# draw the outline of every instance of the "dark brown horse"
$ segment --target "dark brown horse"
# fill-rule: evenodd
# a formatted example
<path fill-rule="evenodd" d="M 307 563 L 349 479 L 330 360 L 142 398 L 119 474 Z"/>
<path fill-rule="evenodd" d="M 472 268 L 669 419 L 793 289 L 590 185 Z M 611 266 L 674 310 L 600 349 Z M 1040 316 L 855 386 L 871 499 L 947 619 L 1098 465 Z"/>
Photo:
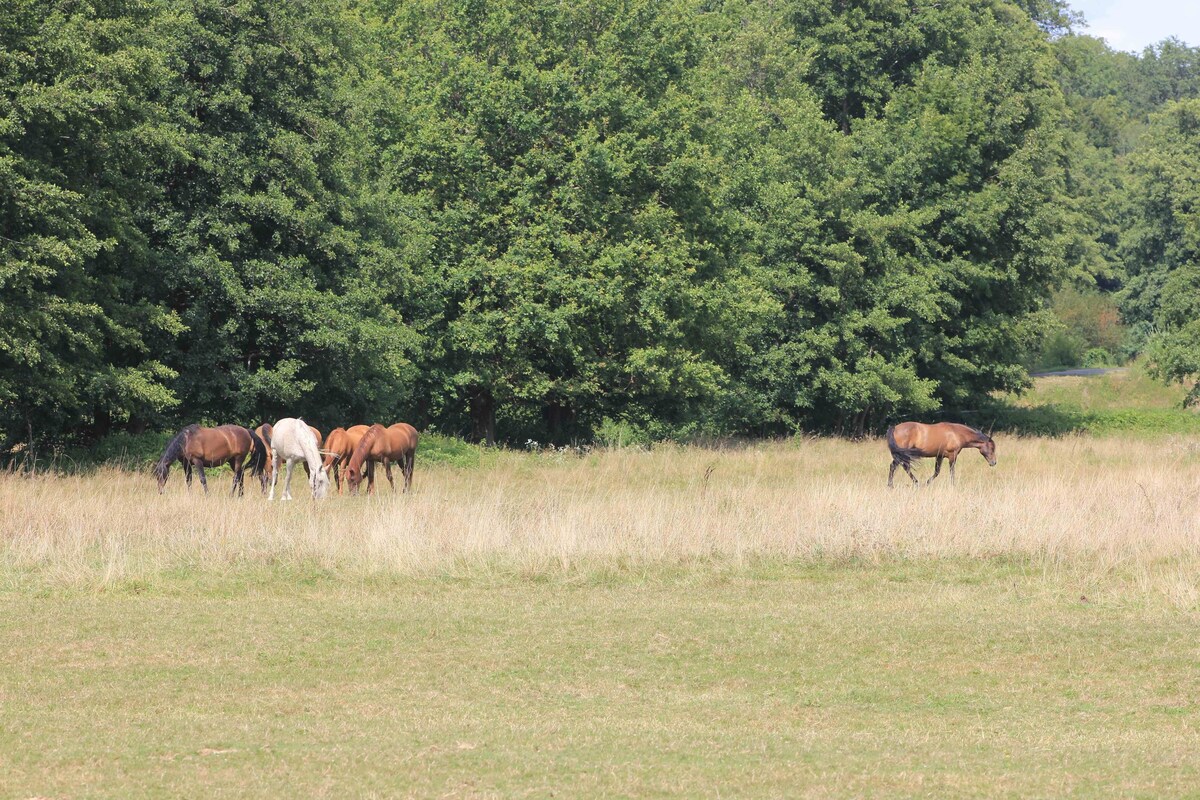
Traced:
<path fill-rule="evenodd" d="M 324 467 L 333 475 L 340 496 L 342 492 L 340 465 L 348 462 L 361 438 L 368 431 L 368 426 L 360 424 L 345 428 L 335 428 L 329 435 L 322 450 Z"/>
<path fill-rule="evenodd" d="M 198 467 L 201 484 L 207 494 L 205 468 L 228 464 L 233 469 L 234 477 L 232 493 L 240 496 L 243 490 L 243 479 L 247 455 L 251 456 L 250 465 L 252 477 L 263 472 L 267 457 L 267 445 L 254 431 L 234 425 L 224 425 L 213 428 L 190 425 L 182 430 L 172 439 L 154 468 L 160 494 L 163 492 L 171 464 L 177 460 L 183 463 L 189 491 L 191 484 L 191 470 Z"/>
<path fill-rule="evenodd" d="M 949 459 L 951 481 L 955 480 L 955 464 L 960 451 L 965 448 L 977 448 L 991 466 L 996 466 L 995 444 L 991 437 L 981 431 L 962 424 L 948 423 L 927 424 L 915 422 L 904 422 L 888 429 L 887 435 L 888 445 L 893 459 L 889 471 L 888 486 L 892 488 L 894 472 L 901 465 L 915 484 L 919 483 L 911 468 L 912 462 L 920 457 L 936 457 L 935 471 L 926 483 L 931 483 L 940 473 L 943 459 Z"/>
<path fill-rule="evenodd" d="M 347 467 L 347 482 L 352 493 L 356 493 L 363 478 L 364 466 L 368 480 L 368 493 L 374 493 L 374 462 L 383 462 L 393 492 L 395 488 L 390 466 L 394 462 L 400 465 L 404 478 L 404 492 L 408 491 L 411 486 L 415 454 L 419 436 L 415 428 L 406 423 L 398 423 L 386 428 L 377 424 L 371 426 L 356 446 Z"/>
<path fill-rule="evenodd" d="M 273 459 L 268 456 L 264 472 L 260 476 L 260 483 L 263 493 L 267 494 L 267 488 L 271 481 L 273 473 Z M 272 424 L 264 423 L 254 430 L 270 449 L 273 432 Z M 318 449 L 320 449 L 323 441 L 323 437 L 320 431 L 312 426 L 307 426 L 316 438 Z M 309 473 L 307 463 L 302 462 L 307 476 Z"/>

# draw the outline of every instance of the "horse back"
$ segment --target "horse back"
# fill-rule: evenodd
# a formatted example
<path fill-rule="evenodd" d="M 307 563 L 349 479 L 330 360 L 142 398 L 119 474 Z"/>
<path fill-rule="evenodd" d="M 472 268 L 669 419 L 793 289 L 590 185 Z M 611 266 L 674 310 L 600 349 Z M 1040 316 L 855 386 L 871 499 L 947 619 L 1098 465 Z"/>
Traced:
<path fill-rule="evenodd" d="M 187 438 L 186 453 L 190 459 L 198 458 L 208 464 L 218 464 L 233 458 L 244 457 L 252 448 L 252 440 L 248 431 L 243 427 L 234 425 L 223 425 L 213 428 L 200 428 Z"/>
<path fill-rule="evenodd" d="M 360 426 L 364 429 L 356 435 L 341 427 L 334 429 L 325 440 L 323 449 L 341 459 L 350 459 L 367 426 Z"/>
<path fill-rule="evenodd" d="M 919 450 L 923 457 L 932 457 L 957 452 L 968 439 L 963 432 L 969 430 L 966 426 L 946 422 L 930 424 L 915 422 L 904 422 L 895 426 L 892 433 L 899 448 Z"/>
<path fill-rule="evenodd" d="M 419 437 L 418 433 L 414 427 L 407 423 L 396 423 L 388 428 L 389 448 L 393 456 L 406 455 L 415 451 Z"/>

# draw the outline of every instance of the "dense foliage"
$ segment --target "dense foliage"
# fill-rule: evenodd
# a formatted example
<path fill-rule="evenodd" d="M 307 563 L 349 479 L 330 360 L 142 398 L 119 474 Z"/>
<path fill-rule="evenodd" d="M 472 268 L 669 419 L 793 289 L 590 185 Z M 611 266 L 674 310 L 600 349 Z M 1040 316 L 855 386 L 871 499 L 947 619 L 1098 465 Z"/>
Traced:
<path fill-rule="evenodd" d="M 1196 52 L 1171 40 L 1137 58 L 1069 32 L 1076 15 L 1058 1 L 950 0 L 930 5 L 896 0 L 787 0 L 783 3 L 611 0 L 588 3 L 295 0 L 20 0 L 0 15 L 0 441 L 76 438 L 202 419 L 250 423 L 296 413 L 322 426 L 397 417 L 486 440 L 561 440 L 626 426 L 648 436 L 820 429 L 859 433 L 907 413 L 936 414 L 1024 384 L 1029 360 L 1055 329 L 1048 300 L 1065 283 L 1121 294 L 1123 313 L 1153 340 L 1164 374 L 1183 379 L 1198 372 L 1194 206 Z"/>

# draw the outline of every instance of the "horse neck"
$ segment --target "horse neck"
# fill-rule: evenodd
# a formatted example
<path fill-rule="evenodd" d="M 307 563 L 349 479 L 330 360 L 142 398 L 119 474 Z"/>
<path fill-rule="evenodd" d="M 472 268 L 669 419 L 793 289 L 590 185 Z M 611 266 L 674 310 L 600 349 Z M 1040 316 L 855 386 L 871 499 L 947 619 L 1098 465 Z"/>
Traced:
<path fill-rule="evenodd" d="M 963 448 L 970 448 L 979 449 L 982 445 L 988 441 L 987 437 L 981 433 L 977 432 L 973 429 L 968 429 L 964 436 L 961 446 Z"/>
<path fill-rule="evenodd" d="M 315 439 L 306 427 L 297 434 L 298 445 L 311 474 L 315 475 L 316 471 L 322 467 L 322 463 L 319 449 L 316 444 Z"/>
<path fill-rule="evenodd" d="M 347 468 L 351 470 L 361 469 L 362 464 L 366 459 L 371 449 L 372 444 L 377 436 L 377 429 L 373 427 L 363 435 L 351 456 Z"/>

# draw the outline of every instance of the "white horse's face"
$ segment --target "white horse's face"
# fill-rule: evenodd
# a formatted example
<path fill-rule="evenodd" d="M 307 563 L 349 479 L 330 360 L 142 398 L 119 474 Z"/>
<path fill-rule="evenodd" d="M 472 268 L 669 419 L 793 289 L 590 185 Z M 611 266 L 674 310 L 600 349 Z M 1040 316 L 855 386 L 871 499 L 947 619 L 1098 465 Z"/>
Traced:
<path fill-rule="evenodd" d="M 324 499 L 327 495 L 330 483 L 326 466 L 322 466 L 312 474 L 311 482 L 314 499 Z"/>

